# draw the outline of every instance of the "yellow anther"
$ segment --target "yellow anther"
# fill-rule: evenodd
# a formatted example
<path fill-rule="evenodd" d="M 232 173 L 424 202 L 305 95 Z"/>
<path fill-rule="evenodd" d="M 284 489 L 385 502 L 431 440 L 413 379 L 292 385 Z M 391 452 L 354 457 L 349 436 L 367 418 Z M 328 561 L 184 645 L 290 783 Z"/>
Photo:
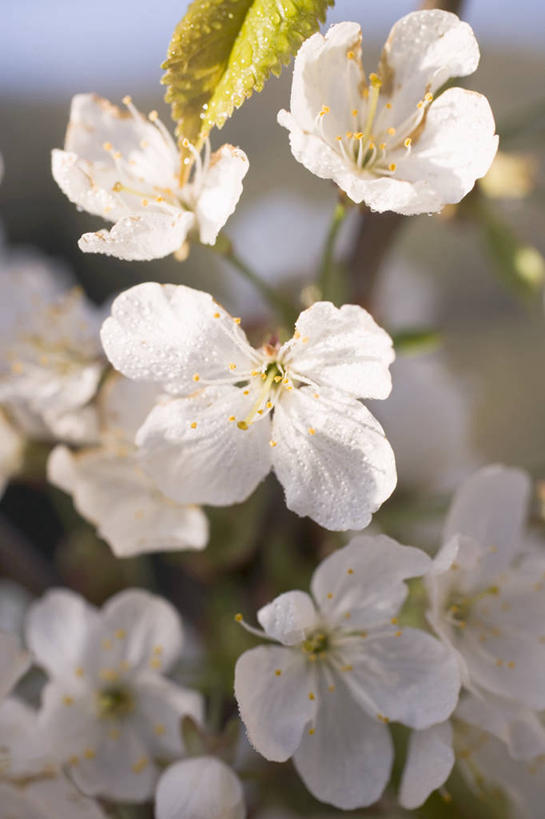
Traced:
<path fill-rule="evenodd" d="M 496 662 L 496 666 L 501 667 L 503 666 L 504 662 L 502 659 L 497 659 Z"/>
<path fill-rule="evenodd" d="M 316 431 L 314 428 L 310 427 L 308 429 L 308 433 L 311 435 L 315 435 Z"/>
<path fill-rule="evenodd" d="M 337 141 L 342 141 L 343 137 L 339 135 L 338 135 L 335 137 Z"/>
<path fill-rule="evenodd" d="M 164 197 L 159 195 L 155 197 L 155 202 L 160 203 L 164 201 Z"/>
<path fill-rule="evenodd" d="M 353 136 L 355 139 L 362 140 L 363 136 L 364 136 L 363 132 L 357 132 L 353 134 Z"/>
<path fill-rule="evenodd" d="M 117 639 L 121 640 L 125 638 L 126 636 L 126 632 L 125 630 L 120 628 L 121 629 L 116 630 L 114 635 Z"/>
<path fill-rule="evenodd" d="M 158 655 L 162 655 L 163 651 L 164 650 L 162 645 L 160 644 L 158 644 L 154 646 L 153 650 L 153 654 Z"/>
<path fill-rule="evenodd" d="M 123 104 L 128 105 L 130 105 L 132 101 L 132 97 L 129 95 L 125 95 L 122 100 Z"/>
<path fill-rule="evenodd" d="M 394 172 L 395 171 L 397 167 L 396 163 L 390 163 L 388 167 L 388 169 L 392 172 Z"/>
<path fill-rule="evenodd" d="M 151 122 L 153 122 L 157 121 L 158 117 L 158 112 L 155 110 L 153 110 L 149 112 L 148 117 Z"/>
<path fill-rule="evenodd" d="M 311 691 L 308 695 L 309 700 L 313 701 L 314 699 L 315 701 L 315 694 L 312 692 Z"/>
<path fill-rule="evenodd" d="M 245 395 L 248 395 L 249 394 L 249 390 L 247 389 L 243 391 L 244 396 Z"/>
<path fill-rule="evenodd" d="M 294 337 L 295 339 L 299 339 L 301 334 L 300 333 L 297 329 L 294 333 Z"/>
<path fill-rule="evenodd" d="M 149 665 L 152 669 L 159 669 L 161 668 L 162 662 L 160 658 L 156 657 L 155 657 L 150 660 Z"/>
<path fill-rule="evenodd" d="M 230 421 L 228 422 L 234 422 L 236 419 L 234 415 L 230 415 L 232 416 L 229 416 L 228 420 Z"/>
<path fill-rule="evenodd" d="M 192 422 L 190 425 L 191 429 L 196 429 L 197 427 L 197 422 Z"/>
<path fill-rule="evenodd" d="M 286 385 L 289 384 L 289 380 L 286 376 L 286 378 L 284 378 L 282 383 Z"/>
<path fill-rule="evenodd" d="M 411 146 L 412 140 L 410 137 L 407 137 L 404 141 L 404 145 L 407 149 L 408 148 Z"/>
<path fill-rule="evenodd" d="M 196 382 L 198 382 L 200 379 L 200 375 L 197 373 L 196 372 L 193 376 L 193 380 Z"/>
<path fill-rule="evenodd" d="M 365 631 L 361 631 L 359 634 L 359 636 L 363 639 L 365 639 L 368 635 L 369 634 Z"/>
<path fill-rule="evenodd" d="M 344 615 L 345 620 L 346 619 L 350 619 L 351 615 L 351 613 L 350 612 L 346 612 Z"/>
<path fill-rule="evenodd" d="M 348 60 L 354 60 L 355 58 L 354 52 L 350 50 L 348 50 L 346 55 Z"/>
<path fill-rule="evenodd" d="M 349 664 L 348 665 L 342 666 L 340 670 L 344 672 L 348 672 L 353 670 L 353 666 Z"/>
<path fill-rule="evenodd" d="M 347 131 L 345 135 L 348 139 L 351 139 L 353 136 L 353 132 L 349 131 Z"/>
<path fill-rule="evenodd" d="M 234 317 L 233 319 L 234 323 L 239 324 L 241 323 L 241 318 L 239 317 Z"/>
<path fill-rule="evenodd" d="M 263 415 L 263 411 L 264 412 L 262 409 L 258 409 L 257 412 L 258 415 Z"/>
<path fill-rule="evenodd" d="M 319 112 L 319 116 L 323 116 L 328 113 L 330 112 L 330 108 L 328 106 L 324 105 L 323 104 L 321 111 Z"/>
<path fill-rule="evenodd" d="M 316 393 L 312 396 L 316 399 L 320 399 L 318 398 L 320 397 L 318 393 Z"/>
<path fill-rule="evenodd" d="M 115 192 L 120 192 L 123 190 L 123 186 L 121 182 L 118 181 L 114 183 L 114 184 L 112 187 L 112 191 Z"/>
<path fill-rule="evenodd" d="M 241 622 L 243 619 L 243 615 L 240 613 L 236 613 L 238 614 L 235 614 L 234 618 L 236 622 Z"/>
<path fill-rule="evenodd" d="M 247 422 L 243 420 L 238 422 L 237 425 L 238 428 L 244 431 L 248 429 L 249 428 Z"/>
<path fill-rule="evenodd" d="M 377 713 L 377 718 L 382 722 L 385 724 L 386 724 L 389 722 L 389 718 L 384 715 L 380 713 Z"/>
<path fill-rule="evenodd" d="M 334 692 L 335 690 L 335 686 L 336 685 L 332 684 L 328 686 L 328 691 L 330 692 Z"/>
<path fill-rule="evenodd" d="M 379 144 L 379 148 L 382 152 L 383 151 L 386 149 L 386 143 L 383 142 Z"/>
<path fill-rule="evenodd" d="M 99 676 L 102 680 L 110 682 L 116 681 L 118 679 L 119 675 L 116 669 L 110 668 L 104 668 L 99 670 Z"/>
<path fill-rule="evenodd" d="M 306 336 L 302 338 L 302 343 L 306 344 L 307 342 L 308 344 L 309 339 L 309 338 L 310 337 Z"/>
<path fill-rule="evenodd" d="M 141 205 L 144 207 L 147 207 L 149 204 L 149 200 L 145 198 L 144 197 L 141 201 Z"/>
<path fill-rule="evenodd" d="M 434 98 L 432 94 L 428 92 L 428 93 L 425 94 L 424 100 L 429 103 L 433 101 Z"/>
<path fill-rule="evenodd" d="M 310 734 L 308 735 L 313 735 L 315 733 L 315 729 L 311 728 L 310 728 L 308 732 Z"/>
<path fill-rule="evenodd" d="M 277 676 L 281 676 L 282 672 L 282 670 L 280 669 L 276 669 L 275 671 L 275 675 Z"/>
<path fill-rule="evenodd" d="M 358 109 L 354 108 L 353 110 L 352 108 L 352 114 L 353 116 L 357 116 L 359 112 L 358 113 Z"/>
<path fill-rule="evenodd" d="M 347 574 L 351 575 L 352 573 L 353 575 L 354 571 L 352 568 L 348 568 L 347 570 Z"/>
<path fill-rule="evenodd" d="M 111 142 L 107 141 L 103 143 L 103 146 L 104 150 L 108 152 L 112 151 L 112 149 L 113 147 Z"/>
<path fill-rule="evenodd" d="M 333 598 L 333 594 L 332 593 L 328 593 L 327 595 L 327 599 L 331 599 Z"/>
<path fill-rule="evenodd" d="M 107 650 L 111 649 L 113 644 L 111 639 L 104 639 L 102 642 L 102 648 L 106 650 Z"/>
<path fill-rule="evenodd" d="M 282 376 L 279 375 L 275 376 L 274 379 L 273 379 L 275 383 L 280 383 L 278 382 L 282 381 Z"/>
<path fill-rule="evenodd" d="M 399 630 L 395 632 L 394 636 L 396 637 L 400 637 L 402 635 L 402 631 L 400 630 Z"/>
<path fill-rule="evenodd" d="M 424 105 L 423 101 L 419 101 L 417 104 L 417 109 L 422 109 Z"/>
<path fill-rule="evenodd" d="M 165 725 L 161 723 L 158 723 L 154 725 L 154 732 L 157 736 L 161 736 L 165 734 L 166 730 L 166 729 Z"/>
<path fill-rule="evenodd" d="M 75 755 L 70 757 L 69 756 L 68 763 L 69 765 L 76 766 L 79 762 L 79 757 Z"/>
<path fill-rule="evenodd" d="M 237 365 L 235 363 L 231 362 L 230 364 L 229 362 L 229 368 L 231 371 L 235 370 Z"/>
<path fill-rule="evenodd" d="M 256 370 L 252 370 L 250 374 L 253 377 L 260 375 L 260 372 Z"/>
<path fill-rule="evenodd" d="M 122 155 L 120 151 L 115 151 L 113 154 L 114 159 L 121 159 L 122 157 Z"/>
<path fill-rule="evenodd" d="M 396 617 L 392 617 L 390 621 L 392 625 L 396 625 L 398 622 L 398 618 Z"/>
<path fill-rule="evenodd" d="M 72 696 L 68 695 L 64 695 L 62 699 L 63 704 L 67 706 L 73 705 L 74 701 L 74 700 Z"/>
<path fill-rule="evenodd" d="M 79 667 L 76 667 L 74 672 L 76 676 L 81 677 L 85 676 L 84 675 L 84 670 L 81 666 L 77 666 Z"/>
<path fill-rule="evenodd" d="M 143 756 L 138 760 L 131 766 L 133 772 L 138 773 L 142 772 L 148 765 L 148 758 Z"/>
<path fill-rule="evenodd" d="M 85 758 L 90 760 L 95 758 L 96 754 L 96 752 L 91 748 L 87 748 L 84 750 L 84 754 L 83 754 Z"/>
<path fill-rule="evenodd" d="M 389 102 L 387 102 L 385 106 L 387 108 L 385 109 L 391 110 L 392 108 L 392 104 Z"/>
<path fill-rule="evenodd" d="M 275 447 L 277 446 L 277 442 L 273 440 L 270 440 L 269 443 L 270 447 L 274 448 Z"/>
<path fill-rule="evenodd" d="M 387 133 L 392 136 L 395 135 L 396 131 L 397 130 L 393 127 L 389 127 L 387 130 Z"/>
<path fill-rule="evenodd" d="M 515 668 L 515 662 L 513 661 L 509 661 L 507 664 L 508 668 L 513 669 Z"/>
<path fill-rule="evenodd" d="M 215 312 L 213 317 L 216 318 L 220 318 L 220 314 L 219 312 Z"/>
<path fill-rule="evenodd" d="M 273 405 L 271 401 L 267 401 L 266 404 L 266 408 L 268 409 L 272 408 Z"/>
<path fill-rule="evenodd" d="M 143 139 L 140 142 L 140 147 L 144 149 L 148 147 L 149 146 L 149 142 L 147 140 Z"/>
<path fill-rule="evenodd" d="M 382 82 L 378 75 L 375 73 L 371 73 L 369 76 L 369 81 L 372 87 L 375 88 L 380 88 L 382 84 Z"/>

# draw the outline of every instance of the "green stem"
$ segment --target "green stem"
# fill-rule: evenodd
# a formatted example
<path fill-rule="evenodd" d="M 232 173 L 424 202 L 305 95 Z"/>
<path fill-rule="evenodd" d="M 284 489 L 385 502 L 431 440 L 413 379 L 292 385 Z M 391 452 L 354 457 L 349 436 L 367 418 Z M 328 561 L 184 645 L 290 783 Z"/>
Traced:
<path fill-rule="evenodd" d="M 332 300 L 333 295 L 334 275 L 335 271 L 334 256 L 335 246 L 339 231 L 349 210 L 344 203 L 339 201 L 334 210 L 333 215 L 324 247 L 318 280 L 322 298 L 326 300 Z"/>
<path fill-rule="evenodd" d="M 263 298 L 275 311 L 289 327 L 294 324 L 297 314 L 292 304 L 278 293 L 241 259 L 237 255 L 230 239 L 224 234 L 220 234 L 215 244 L 210 248 L 224 259 L 241 275 L 256 288 Z"/>

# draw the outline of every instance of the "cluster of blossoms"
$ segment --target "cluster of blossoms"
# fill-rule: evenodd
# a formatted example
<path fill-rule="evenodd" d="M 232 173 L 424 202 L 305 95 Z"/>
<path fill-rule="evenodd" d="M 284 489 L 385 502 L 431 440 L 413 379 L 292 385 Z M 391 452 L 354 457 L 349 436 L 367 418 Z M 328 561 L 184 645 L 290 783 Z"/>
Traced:
<path fill-rule="evenodd" d="M 147 282 L 128 289 L 114 300 L 108 318 L 39 259 L 5 254 L 0 265 L 0 304 L 0 486 L 20 468 L 27 439 L 54 442 L 46 467 L 49 482 L 73 496 L 74 505 L 118 555 L 206 547 L 209 526 L 201 505 L 226 506 L 245 501 L 272 470 L 283 488 L 288 509 L 332 531 L 363 530 L 397 485 L 394 454 L 381 426 L 361 401 L 389 397 L 393 341 L 362 306 L 316 301 L 299 315 L 290 338 L 283 327 L 253 347 L 235 318 L 207 293 L 182 285 Z M 268 761 L 292 761 L 307 789 L 320 801 L 347 811 L 379 801 L 390 779 L 395 754 L 389 722 L 412 729 L 398 797 L 403 808 L 415 809 L 447 781 L 455 762 L 474 788 L 503 788 L 517 817 L 538 819 L 543 792 L 545 681 L 545 550 L 523 534 L 530 487 L 528 477 L 514 469 L 489 466 L 461 485 L 448 515 L 442 545 L 434 558 L 381 534 L 359 534 L 318 564 L 307 591 L 287 591 L 257 611 L 260 630 L 235 617 L 251 634 L 271 642 L 243 652 L 235 666 L 234 692 L 250 744 Z M 0 633 L 0 751 L 0 798 L 10 815 L 41 819 L 102 819 L 104 802 L 155 802 L 156 819 L 245 819 L 246 809 L 242 783 L 231 766 L 203 744 L 197 754 L 185 738 L 183 723 L 206 732 L 203 695 L 168 678 L 181 654 L 183 626 L 169 602 L 137 588 L 118 593 L 99 610 L 71 591 L 56 589 L 32 604 L 26 618 L 24 652 L 12 636 Z M 353 202 L 404 214 L 427 213 L 459 201 L 488 169 L 498 148 L 490 106 L 482 95 L 454 87 L 439 93 L 449 78 L 473 73 L 480 57 L 473 32 L 452 13 L 433 11 L 412 13 L 393 26 L 376 73 L 366 78 L 361 62 L 361 31 L 355 23 L 342 23 L 305 41 L 296 59 L 290 112 L 279 112 L 279 122 L 289 129 L 292 152 L 313 174 L 334 180 Z M 243 151 L 226 144 L 213 154 L 207 142 L 201 155 L 185 140 L 192 163 L 182 164 L 177 146 L 155 112 L 144 119 L 127 96 L 125 112 L 93 94 L 74 97 L 64 150 L 53 151 L 52 170 L 59 187 L 79 207 L 114 222 L 113 228 L 81 236 L 81 250 L 147 261 L 173 253 L 185 259 L 190 239 L 212 246 L 238 202 L 249 163 Z M 47 675 L 37 712 L 9 693 L 32 663 Z M 426 622 L 410 626 L 406 613 L 410 579 L 420 583 L 428 606 Z"/>

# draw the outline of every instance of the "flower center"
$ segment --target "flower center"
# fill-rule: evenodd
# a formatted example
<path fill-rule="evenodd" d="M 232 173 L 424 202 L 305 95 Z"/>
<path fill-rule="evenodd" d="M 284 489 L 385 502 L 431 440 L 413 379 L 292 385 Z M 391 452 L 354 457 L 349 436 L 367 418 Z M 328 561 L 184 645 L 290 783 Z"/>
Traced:
<path fill-rule="evenodd" d="M 285 377 L 285 372 L 279 362 L 275 361 L 268 364 L 265 370 L 261 375 L 263 382 L 254 405 L 244 420 L 239 421 L 237 425 L 240 430 L 247 430 L 257 416 L 261 417 L 266 411 L 272 409 L 273 403 L 270 399 L 276 394 L 282 383 Z"/>
<path fill-rule="evenodd" d="M 471 596 L 455 593 L 450 597 L 446 607 L 446 616 L 451 625 L 457 628 L 461 629 L 465 628 L 470 617 L 473 605 L 480 600 L 488 596 L 494 596 L 500 593 L 498 586 L 493 585 Z"/>
<path fill-rule="evenodd" d="M 326 653 L 330 646 L 329 636 L 322 631 L 318 631 L 311 634 L 302 644 L 303 651 L 308 654 L 310 659 L 316 659 L 323 656 Z"/>
<path fill-rule="evenodd" d="M 132 693 L 127 687 L 121 686 L 114 686 L 100 690 L 97 694 L 96 699 L 99 717 L 109 719 L 126 717 L 134 708 L 135 702 Z"/>

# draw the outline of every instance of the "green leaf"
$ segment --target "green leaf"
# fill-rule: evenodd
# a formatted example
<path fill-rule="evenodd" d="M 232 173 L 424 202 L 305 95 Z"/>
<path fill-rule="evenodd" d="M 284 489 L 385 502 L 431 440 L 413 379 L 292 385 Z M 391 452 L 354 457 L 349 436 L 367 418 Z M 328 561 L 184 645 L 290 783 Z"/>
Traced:
<path fill-rule="evenodd" d="M 175 29 L 163 67 L 167 71 L 161 80 L 167 86 L 166 101 L 171 103 L 173 119 L 177 122 L 176 132 L 180 142 L 186 137 L 199 149 L 213 126 L 222 127 L 227 119 L 254 91 L 261 91 L 269 74 L 279 75 L 283 64 L 287 64 L 305 39 L 317 30 L 319 22 L 324 20 L 327 7 L 335 0 L 194 0 L 184 17 Z"/>

